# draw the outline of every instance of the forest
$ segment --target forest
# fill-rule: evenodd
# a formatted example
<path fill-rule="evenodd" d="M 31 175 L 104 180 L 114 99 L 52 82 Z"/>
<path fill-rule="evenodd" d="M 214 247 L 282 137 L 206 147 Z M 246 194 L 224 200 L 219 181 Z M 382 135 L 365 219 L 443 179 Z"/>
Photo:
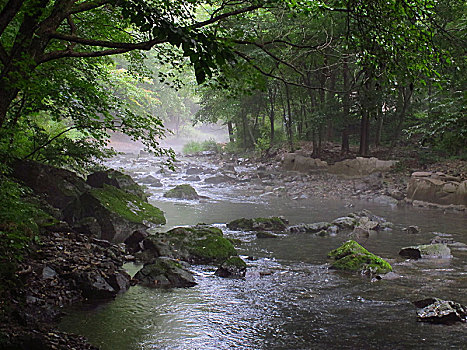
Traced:
<path fill-rule="evenodd" d="M 137 178 L 145 171 L 147 191 L 164 172 L 199 176 L 207 183 L 210 166 L 217 163 L 216 174 L 225 181 L 251 182 L 234 169 L 244 165 L 263 180 L 261 195 L 289 191 L 289 198 L 307 200 L 315 171 L 307 172 L 308 178 L 275 176 L 277 167 L 286 166 L 288 154 L 306 153 L 307 162 L 327 161 L 331 167 L 338 161 L 373 157 L 398 161 L 388 176 L 381 174 L 380 187 L 367 190 L 369 198 L 381 194 L 390 197 L 429 200 L 415 195 L 410 182 L 410 172 L 445 171 L 440 181 L 454 183 L 436 204 L 466 208 L 467 189 L 466 176 L 467 146 L 467 4 L 461 0 L 29 0 L 0 0 L 0 275 L 3 282 L 0 286 L 0 348 L 28 348 L 33 332 L 47 323 L 49 315 L 25 321 L 36 309 L 24 301 L 31 291 L 29 261 L 46 245 L 57 246 L 58 232 L 70 231 L 81 245 L 106 246 L 92 239 L 122 243 L 132 233 L 143 230 L 146 219 L 162 226 L 167 222 L 157 207 L 164 206 L 138 188 L 141 184 L 111 173 L 106 181 L 99 178 L 116 159 L 125 159 L 134 166 L 145 157 L 162 168 L 161 173 L 119 164 L 122 172 Z M 197 159 L 193 169 L 206 168 L 205 173 L 192 170 L 190 161 L 164 145 L 165 139 L 200 140 L 196 126 L 212 124 L 223 127 L 229 142 L 218 144 L 214 141 L 188 143 L 196 157 L 214 149 L 215 160 Z M 116 220 L 114 216 L 82 209 L 98 202 L 132 223 L 124 240 L 118 230 L 106 237 L 103 220 Z M 315 191 L 326 198 L 338 187 L 343 204 L 360 184 L 319 177 Z M 81 338 L 62 333 L 62 347 L 46 336 L 40 340 L 42 348 L 94 348 Z M 123 135 L 143 148 L 135 161 L 111 147 L 116 135 Z M 260 221 L 242 229 L 278 232 Z M 142 217 L 114 203 L 123 200 L 131 202 Z M 56 175 L 66 180 L 65 189 L 50 180 Z M 102 274 L 122 273 L 118 262 Z M 176 259 L 205 264 L 205 260 L 173 256 Z M 82 287 L 78 296 L 69 303 L 88 298 Z M 116 253 L 119 261 L 136 252 Z M 222 194 L 235 196 L 236 190 L 224 188 Z M 360 220 L 379 222 L 366 215 L 354 217 Z M 460 223 L 454 231 L 465 224 L 465 217 L 451 220 Z M 292 189 L 281 189 L 284 182 L 291 182 Z M 209 200 L 195 193 L 193 200 Z M 282 156 L 281 163 L 266 163 Z M 109 184 L 118 188 L 104 192 Z M 13 323 L 16 336 L 7 327 Z M 250 348 L 268 348 L 254 343 Z M 91 181 L 104 182 L 95 188 Z M 78 285 L 85 279 L 79 274 Z M 210 221 L 201 216 L 198 222 Z M 99 234 L 94 233 L 98 221 Z"/>

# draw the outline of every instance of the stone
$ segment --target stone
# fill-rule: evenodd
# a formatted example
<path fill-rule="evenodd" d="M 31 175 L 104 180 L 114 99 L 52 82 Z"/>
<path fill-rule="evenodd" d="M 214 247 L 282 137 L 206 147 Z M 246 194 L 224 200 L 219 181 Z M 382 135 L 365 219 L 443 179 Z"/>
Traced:
<path fill-rule="evenodd" d="M 146 262 L 150 262 L 153 257 L 165 256 L 195 264 L 218 264 L 223 262 L 233 256 L 238 256 L 237 252 L 230 240 L 224 237 L 222 231 L 218 228 L 212 226 L 199 224 L 191 227 L 177 227 L 164 233 L 158 233 L 148 236 L 143 242 L 144 251 L 140 257 Z"/>
<path fill-rule="evenodd" d="M 91 270 L 89 271 L 79 271 L 75 272 L 74 277 L 78 287 L 81 291 L 84 297 L 90 299 L 107 299 L 115 297 L 118 293 L 126 290 L 129 286 L 130 276 L 123 272 L 120 272 L 119 282 L 117 282 L 115 276 L 105 278 L 98 270 Z"/>
<path fill-rule="evenodd" d="M 419 227 L 415 225 L 410 225 L 412 226 L 408 226 L 408 227 L 403 229 L 403 231 L 407 232 L 409 234 L 417 234 L 421 232 L 420 228 Z"/>
<path fill-rule="evenodd" d="M 383 259 L 369 252 L 363 247 L 353 240 L 349 240 L 338 248 L 328 253 L 328 257 L 335 259 L 330 266 L 334 269 L 359 272 L 363 274 L 379 274 L 391 272 L 392 268 L 390 264 Z"/>
<path fill-rule="evenodd" d="M 300 154 L 294 153 L 288 153 L 283 156 L 282 161 L 282 165 L 285 170 L 297 171 L 301 172 L 306 173 L 325 170 L 328 168 L 328 164 L 326 162 L 316 158 L 307 157 Z"/>
<path fill-rule="evenodd" d="M 435 236 L 432 240 L 431 238 L 430 244 L 453 244 L 455 243 L 453 238 L 449 237 L 445 237 Z"/>
<path fill-rule="evenodd" d="M 162 182 L 158 179 L 151 175 L 149 175 L 145 177 L 140 179 L 139 182 L 145 185 L 151 186 L 154 187 L 163 187 L 163 186 Z"/>
<path fill-rule="evenodd" d="M 215 275 L 226 278 L 242 278 L 245 276 L 247 265 L 240 257 L 232 257 L 222 263 L 220 267 L 216 270 Z"/>
<path fill-rule="evenodd" d="M 198 175 L 203 173 L 203 168 L 195 167 L 191 167 L 186 170 L 186 175 Z"/>
<path fill-rule="evenodd" d="M 380 160 L 374 157 L 370 158 L 357 157 L 354 159 L 348 159 L 335 163 L 329 167 L 328 171 L 333 174 L 340 175 L 346 177 L 360 177 L 369 175 L 376 172 L 386 172 L 390 170 L 396 163 L 396 161 L 390 160 L 386 161 Z"/>
<path fill-rule="evenodd" d="M 201 178 L 197 175 L 191 175 L 193 176 L 189 176 L 185 178 L 186 181 L 195 182 L 201 181 Z"/>
<path fill-rule="evenodd" d="M 411 177 L 431 177 L 432 175 L 432 173 L 430 172 L 424 172 L 418 171 L 420 172 L 413 172 L 411 175 Z"/>
<path fill-rule="evenodd" d="M 357 223 L 357 221 L 356 219 L 352 217 L 347 216 L 345 217 L 341 217 L 336 219 L 331 222 L 332 224 L 337 226 L 341 229 L 346 230 L 350 230 L 354 228 Z"/>
<path fill-rule="evenodd" d="M 407 189 L 407 200 L 414 202 L 421 202 L 432 203 L 447 206 L 467 206 L 467 180 L 461 181 L 462 182 L 449 181 L 441 177 L 436 178 L 428 177 L 414 177 L 412 176 L 409 181 Z"/>
<path fill-rule="evenodd" d="M 42 278 L 45 279 L 51 279 L 55 277 L 56 277 L 57 274 L 56 271 L 48 266 L 44 266 L 43 270 L 42 271 Z"/>
<path fill-rule="evenodd" d="M 134 278 L 140 285 L 155 288 L 176 288 L 191 287 L 196 285 L 193 275 L 176 260 L 164 257 L 153 260 L 150 264 L 145 264 L 143 268 L 137 272 Z"/>
<path fill-rule="evenodd" d="M 42 195 L 49 204 L 56 208 L 62 209 L 77 199 L 82 194 L 90 188 L 83 179 L 72 172 L 67 170 L 58 168 L 33 161 L 26 160 L 13 163 L 13 171 L 12 175 L 34 191 L 35 194 Z"/>
<path fill-rule="evenodd" d="M 198 194 L 195 189 L 191 186 L 187 184 L 183 184 L 175 187 L 164 194 L 164 197 L 168 198 L 172 198 L 188 200 L 196 200 L 200 198 Z"/>
<path fill-rule="evenodd" d="M 234 220 L 228 223 L 227 226 L 229 229 L 234 230 L 241 231 L 239 230 L 248 231 L 266 231 L 281 232 L 287 229 L 286 223 L 288 222 L 284 219 L 279 217 L 274 217 L 264 218 L 258 217 L 260 218 L 249 219 L 243 218 Z"/>
<path fill-rule="evenodd" d="M 332 224 L 328 222 L 316 222 L 318 223 L 306 224 L 302 224 L 291 226 L 288 228 L 289 232 L 294 233 L 317 233 L 321 231 L 326 231 L 330 226 L 331 228 Z"/>
<path fill-rule="evenodd" d="M 429 244 L 427 245 L 422 245 L 407 247 L 402 248 L 399 253 L 400 256 L 411 259 L 430 258 L 447 259 L 452 258 L 451 252 L 448 246 L 444 244 Z"/>
<path fill-rule="evenodd" d="M 209 184 L 213 184 L 230 183 L 235 182 L 236 180 L 235 178 L 227 175 L 215 175 L 217 176 L 210 177 L 205 179 L 204 182 Z"/>
<path fill-rule="evenodd" d="M 94 188 L 80 196 L 76 201 L 63 210 L 66 220 L 70 225 L 79 224 L 80 220 L 91 217 L 95 218 L 100 228 L 100 232 L 98 238 L 118 243 L 122 242 L 135 231 L 145 231 L 149 225 L 156 225 L 165 224 L 166 220 L 162 211 L 148 203 L 136 195 L 129 193 L 106 184 L 101 188 Z"/>
<path fill-rule="evenodd" d="M 129 251 L 133 253 L 139 251 L 142 247 L 142 243 L 143 241 L 148 235 L 146 231 L 140 231 L 138 230 L 133 232 L 130 236 L 126 238 L 124 242 Z"/>
<path fill-rule="evenodd" d="M 453 301 L 448 301 L 435 298 L 430 298 L 422 300 L 414 302 L 415 306 L 419 308 L 417 311 L 417 317 L 419 321 L 441 324 L 451 324 L 457 322 L 467 322 L 467 307 Z"/>
<path fill-rule="evenodd" d="M 87 184 L 94 188 L 103 188 L 106 184 L 117 188 L 125 192 L 135 195 L 139 197 L 145 201 L 147 201 L 147 196 L 144 191 L 130 176 L 116 170 L 110 169 L 108 170 L 95 172 L 87 176 Z"/>

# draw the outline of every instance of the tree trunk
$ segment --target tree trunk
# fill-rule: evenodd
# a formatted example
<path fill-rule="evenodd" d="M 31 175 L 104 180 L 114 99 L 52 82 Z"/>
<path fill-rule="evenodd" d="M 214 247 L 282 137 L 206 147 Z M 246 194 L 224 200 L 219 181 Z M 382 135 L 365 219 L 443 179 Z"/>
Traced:
<path fill-rule="evenodd" d="M 233 125 L 231 121 L 228 121 L 227 123 L 229 136 L 229 140 L 232 144 L 235 140 L 234 137 Z"/>
<path fill-rule="evenodd" d="M 294 152 L 293 138 L 292 123 L 292 115 L 291 110 L 290 97 L 289 88 L 287 84 L 285 83 L 286 100 L 287 110 L 286 128 L 290 152 Z"/>
<path fill-rule="evenodd" d="M 349 139 L 349 133 L 347 129 L 348 127 L 350 116 L 350 90 L 349 71 L 348 64 L 347 60 L 344 60 L 342 73 L 343 77 L 343 88 L 344 92 L 342 98 L 342 112 L 343 126 L 342 137 L 341 150 L 341 154 L 346 154 L 350 152 Z"/>

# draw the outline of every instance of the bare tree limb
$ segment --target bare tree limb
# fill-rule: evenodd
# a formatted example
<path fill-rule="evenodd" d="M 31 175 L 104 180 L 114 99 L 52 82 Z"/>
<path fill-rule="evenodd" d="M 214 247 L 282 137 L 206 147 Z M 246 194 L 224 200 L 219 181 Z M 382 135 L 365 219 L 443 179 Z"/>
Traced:
<path fill-rule="evenodd" d="M 189 28 L 194 29 L 201 28 L 206 26 L 217 22 L 225 18 L 226 18 L 240 14 L 253 11 L 262 7 L 261 5 L 254 5 L 242 8 L 229 12 L 213 17 L 208 20 L 200 22 L 197 23 L 190 26 L 189 27 Z"/>
<path fill-rule="evenodd" d="M 23 1 L 19 0 L 9 0 L 7 4 L 5 5 L 0 13 L 0 36 L 19 11 L 23 3 Z"/>
<path fill-rule="evenodd" d="M 0 42 L 0 62 L 4 65 L 6 65 L 8 61 L 9 58 L 8 54 L 2 44 Z"/>
<path fill-rule="evenodd" d="M 106 0 L 101 0 L 99 1 L 89 1 L 78 4 L 73 7 L 70 13 L 70 14 L 74 14 L 87 11 L 90 10 L 100 7 L 111 2 L 112 1 Z"/>

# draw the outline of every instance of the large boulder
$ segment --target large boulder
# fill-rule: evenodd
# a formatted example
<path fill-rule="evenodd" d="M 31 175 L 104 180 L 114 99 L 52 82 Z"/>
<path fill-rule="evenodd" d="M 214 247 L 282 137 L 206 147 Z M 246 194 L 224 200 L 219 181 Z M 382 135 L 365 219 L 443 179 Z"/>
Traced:
<path fill-rule="evenodd" d="M 328 253 L 328 257 L 333 258 L 334 260 L 331 265 L 332 268 L 340 270 L 353 271 L 368 274 L 378 274 L 391 272 L 392 268 L 390 264 L 383 259 L 369 252 L 363 247 L 353 240 L 349 240 L 340 247 Z"/>
<path fill-rule="evenodd" d="M 467 180 L 461 181 L 460 179 L 448 176 L 441 173 L 419 172 L 414 172 L 409 181 L 407 189 L 407 200 L 438 204 L 443 206 L 456 205 L 467 206 Z"/>
<path fill-rule="evenodd" d="M 83 297 L 90 299 L 107 299 L 115 297 L 119 293 L 126 291 L 130 285 L 130 276 L 124 271 L 115 272 L 109 276 L 97 269 L 93 269 L 89 270 L 79 270 L 73 273 L 73 278 L 77 286 L 81 290 Z"/>
<path fill-rule="evenodd" d="M 228 175 L 222 174 L 218 175 L 216 175 L 205 179 L 204 182 L 210 184 L 216 184 L 214 185 L 225 183 L 232 183 L 236 181 L 236 178 L 233 177 Z"/>
<path fill-rule="evenodd" d="M 348 159 L 338 162 L 337 162 L 329 167 L 328 171 L 333 174 L 341 175 L 347 177 L 360 177 L 369 175 L 376 172 L 382 172 L 389 171 L 393 165 L 397 162 L 392 160 L 386 161 L 382 160 L 372 157 L 370 158 L 358 157 L 354 159 Z"/>
<path fill-rule="evenodd" d="M 145 195 L 144 191 L 130 176 L 118 171 L 111 169 L 108 170 L 95 172 L 87 176 L 86 183 L 95 188 L 102 188 L 106 185 L 110 185 L 128 193 L 134 194 L 146 201 L 147 196 Z"/>
<path fill-rule="evenodd" d="M 151 175 L 149 175 L 139 179 L 139 182 L 143 184 L 144 185 L 155 187 L 163 187 L 163 186 L 162 182 L 158 179 Z"/>
<path fill-rule="evenodd" d="M 313 234 L 328 230 L 329 228 L 333 226 L 331 223 L 327 222 L 316 222 L 318 223 L 304 224 L 300 224 L 291 226 L 288 228 L 289 232 L 294 233 L 304 233 Z"/>
<path fill-rule="evenodd" d="M 37 194 L 42 196 L 48 203 L 54 207 L 62 209 L 75 200 L 83 193 L 90 188 L 83 179 L 73 172 L 33 161 L 19 161 L 14 164 L 13 171 L 13 176 L 32 189 Z"/>
<path fill-rule="evenodd" d="M 467 307 L 456 302 L 443 300 L 436 298 L 429 298 L 427 299 L 421 300 L 414 302 L 414 305 L 419 308 L 417 315 L 419 321 L 443 324 L 451 324 L 457 322 L 467 322 Z"/>
<path fill-rule="evenodd" d="M 155 288 L 168 288 L 191 287 L 196 285 L 196 282 L 194 281 L 193 274 L 183 267 L 178 261 L 166 257 L 162 257 L 154 260 L 149 264 L 144 265 L 142 269 L 138 271 L 134 277 L 138 284 Z"/>
<path fill-rule="evenodd" d="M 325 170 L 328 168 L 328 164 L 326 162 L 316 158 L 306 157 L 302 155 L 295 153 L 288 153 L 283 156 L 282 162 L 283 168 L 287 170 L 296 171 L 300 172 L 307 173 L 313 172 L 319 170 Z"/>
<path fill-rule="evenodd" d="M 278 217 L 273 217 L 265 218 L 259 217 L 251 219 L 243 218 L 234 220 L 228 223 L 227 226 L 229 229 L 239 231 L 266 231 L 281 232 L 287 229 L 287 225 L 286 227 L 287 222 L 285 219 Z"/>
<path fill-rule="evenodd" d="M 447 259 L 452 257 L 450 249 L 446 244 L 440 244 L 439 243 L 435 244 L 421 245 L 415 246 L 405 247 L 400 250 L 399 255 L 405 258 L 413 259 L 428 258 Z"/>
<path fill-rule="evenodd" d="M 183 184 L 175 187 L 168 191 L 164 194 L 164 197 L 168 198 L 172 198 L 188 200 L 195 200 L 200 198 L 198 194 L 195 189 L 191 186 L 187 184 Z"/>
<path fill-rule="evenodd" d="M 238 255 L 233 245 L 227 238 L 223 237 L 222 231 L 218 228 L 207 225 L 198 225 L 189 227 L 177 227 L 164 233 L 157 233 L 148 237 L 143 241 L 144 251 L 140 255 L 140 259 L 149 263 L 154 257 L 165 256 L 196 264 L 220 264 L 233 256 Z"/>
<path fill-rule="evenodd" d="M 64 209 L 65 220 L 77 230 L 85 218 L 93 218 L 94 228 L 97 232 L 93 232 L 99 238 L 118 243 L 125 241 L 134 231 L 145 231 L 149 225 L 156 225 L 165 224 L 166 221 L 163 212 L 159 209 L 146 202 L 138 196 L 124 191 L 108 185 L 104 184 L 103 188 L 94 188 L 80 196 L 76 201 L 72 203 Z"/>

